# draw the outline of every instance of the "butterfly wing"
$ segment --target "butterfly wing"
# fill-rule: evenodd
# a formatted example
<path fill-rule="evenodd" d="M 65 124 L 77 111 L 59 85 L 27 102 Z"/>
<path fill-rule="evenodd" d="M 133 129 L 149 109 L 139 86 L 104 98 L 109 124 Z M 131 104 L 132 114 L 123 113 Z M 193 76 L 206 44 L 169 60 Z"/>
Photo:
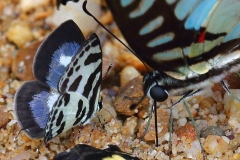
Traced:
<path fill-rule="evenodd" d="M 135 0 L 130 1 L 118 0 L 115 1 L 107 0 L 107 3 L 111 11 L 118 26 L 126 40 L 132 49 L 136 52 L 137 56 L 155 69 L 160 71 L 164 70 L 168 70 L 171 64 L 159 63 L 151 58 L 155 55 L 155 54 L 170 50 L 174 48 L 189 46 L 193 41 L 198 31 L 184 29 L 184 20 L 179 20 L 174 13 L 174 9 L 177 4 L 172 4 L 168 1 L 164 1 L 152 0 L 151 1 L 143 0 L 139 1 Z M 179 63 L 184 63 L 184 59 L 180 59 L 173 62 L 174 64 Z M 178 53 L 174 56 L 183 57 L 182 53 Z M 170 53 L 165 57 L 169 56 L 169 60 L 172 59 Z"/>
<path fill-rule="evenodd" d="M 239 59 L 240 57 L 239 53 L 235 51 L 239 50 L 240 38 L 240 22 L 239 24 L 240 19 L 239 15 L 240 13 L 239 9 L 240 5 L 240 2 L 236 0 L 226 0 L 222 1 L 218 1 L 211 10 L 211 11 L 204 21 L 206 21 L 202 25 L 205 29 L 201 36 L 205 40 L 203 41 L 200 40 L 198 43 L 193 43 L 189 48 L 188 53 L 187 51 L 189 68 L 196 73 L 200 74 L 209 73 L 210 75 L 214 75 L 214 73 L 218 73 L 227 68 L 231 68 L 231 66 L 236 66 L 237 59 Z M 197 14 L 193 12 L 192 15 Z"/>
<path fill-rule="evenodd" d="M 47 86 L 38 81 L 29 81 L 22 84 L 22 85 L 18 90 L 15 95 L 15 109 L 14 111 L 19 124 L 29 137 L 34 138 L 42 138 L 45 132 L 45 128 L 52 106 L 55 102 L 57 97 L 59 96 L 57 92 L 52 92 L 50 88 Z"/>
<path fill-rule="evenodd" d="M 48 85 L 52 88 L 57 90 L 57 86 L 60 79 L 64 73 L 68 64 L 70 63 L 72 58 L 78 53 L 78 51 L 85 39 L 82 33 L 78 27 L 72 20 L 68 20 L 60 25 L 60 26 L 51 33 L 46 40 L 42 43 L 38 49 L 34 59 L 33 68 L 33 72 L 36 79 Z"/>
<path fill-rule="evenodd" d="M 208 76 L 216 72 L 216 68 L 224 68 L 229 61 L 225 63 L 222 59 L 234 60 L 238 58 L 237 54 L 229 55 L 230 52 L 238 47 L 239 35 L 239 9 L 239 1 L 235 0 L 227 0 L 219 1 L 215 0 L 205 1 L 200 0 L 192 1 L 181 0 L 177 1 L 139 0 L 115 0 L 117 1 L 106 0 L 107 3 L 123 35 L 131 47 L 136 53 L 138 57 L 156 70 L 163 72 L 172 77 L 181 80 L 189 80 L 193 81 L 199 79 L 206 79 L 205 73 L 212 72 L 207 75 Z M 219 62 L 224 63 L 219 67 Z M 224 51 L 225 56 L 222 55 Z M 202 74 L 203 76 L 199 78 Z"/>
<path fill-rule="evenodd" d="M 65 73 L 61 78 L 58 85 L 58 90 L 62 93 L 61 95 L 53 107 L 47 124 L 46 133 L 44 137 L 46 142 L 47 141 L 59 134 L 68 130 L 74 126 L 79 125 L 83 125 L 88 123 L 94 115 L 96 111 L 99 111 L 98 100 L 99 97 L 102 72 L 102 54 L 101 49 L 100 42 L 96 34 L 92 34 L 89 39 L 85 41 L 81 48 L 71 62 L 67 67 Z"/>
<path fill-rule="evenodd" d="M 60 25 L 56 30 L 51 33 L 48 37 L 40 46 L 35 56 L 33 66 L 33 72 L 38 81 L 30 81 L 23 84 L 20 88 L 15 95 L 15 111 L 16 117 L 22 129 L 26 131 L 27 135 L 33 138 L 40 138 L 44 136 L 45 129 L 49 115 L 49 114 L 52 109 L 52 107 L 59 97 L 61 93 L 58 92 L 58 83 L 60 79 L 63 75 L 67 65 L 69 64 L 71 60 L 77 53 L 81 45 L 85 39 L 76 24 L 71 20 L 69 20 Z"/>

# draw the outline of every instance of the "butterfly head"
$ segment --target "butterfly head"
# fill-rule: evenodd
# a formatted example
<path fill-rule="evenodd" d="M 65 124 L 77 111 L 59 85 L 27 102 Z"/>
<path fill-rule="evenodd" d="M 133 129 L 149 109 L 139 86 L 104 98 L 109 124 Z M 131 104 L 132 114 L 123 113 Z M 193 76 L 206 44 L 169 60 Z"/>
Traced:
<path fill-rule="evenodd" d="M 158 71 L 154 71 L 146 74 L 145 75 L 143 79 L 143 88 L 145 95 L 147 95 L 153 99 L 154 100 L 158 102 L 162 102 L 166 100 L 167 99 L 169 94 L 168 95 L 168 90 L 166 86 L 164 84 L 165 80 L 164 76 L 166 75 L 161 75 Z"/>

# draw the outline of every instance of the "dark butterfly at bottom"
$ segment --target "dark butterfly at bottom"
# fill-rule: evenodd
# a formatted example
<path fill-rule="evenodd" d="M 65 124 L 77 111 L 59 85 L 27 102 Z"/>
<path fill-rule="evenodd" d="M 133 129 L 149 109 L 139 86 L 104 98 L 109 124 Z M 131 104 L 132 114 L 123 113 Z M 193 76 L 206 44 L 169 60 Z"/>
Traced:
<path fill-rule="evenodd" d="M 82 144 L 78 144 L 68 152 L 63 152 L 59 154 L 54 157 L 54 160 L 95 160 L 140 160 L 140 159 L 136 157 L 132 157 L 132 156 L 126 153 L 121 151 L 116 145 L 109 145 L 108 148 L 102 150 L 88 145 Z"/>

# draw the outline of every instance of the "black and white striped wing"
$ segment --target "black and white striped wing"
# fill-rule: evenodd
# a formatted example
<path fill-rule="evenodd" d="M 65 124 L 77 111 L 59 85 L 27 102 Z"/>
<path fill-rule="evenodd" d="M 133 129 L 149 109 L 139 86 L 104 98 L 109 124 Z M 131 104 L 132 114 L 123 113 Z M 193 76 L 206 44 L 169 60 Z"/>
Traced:
<path fill-rule="evenodd" d="M 43 135 L 50 135 L 52 136 L 46 136 L 45 142 L 49 140 L 53 137 L 71 128 L 75 125 L 88 123 L 96 111 L 99 110 L 98 101 L 98 96 L 100 91 L 101 77 L 102 57 L 100 43 L 98 38 L 94 33 L 89 40 L 85 40 L 84 36 L 76 24 L 71 19 L 62 24 L 54 31 L 50 34 L 46 40 L 42 43 L 37 52 L 34 59 L 33 70 L 35 76 L 37 80 L 26 82 L 22 85 L 15 95 L 15 114 L 19 124 L 29 137 L 34 138 L 40 138 L 45 136 Z"/>
<path fill-rule="evenodd" d="M 64 74 L 61 78 L 58 84 L 58 88 L 60 93 L 62 93 L 54 105 L 52 110 L 50 114 L 46 129 L 46 133 L 44 137 L 45 141 L 49 140 L 53 137 L 59 134 L 68 130 L 74 126 L 79 125 L 84 125 L 90 122 L 91 119 L 100 108 L 98 105 L 102 72 L 102 54 L 101 49 L 100 42 L 96 34 L 93 34 L 82 46 L 81 48 L 68 66 Z"/>

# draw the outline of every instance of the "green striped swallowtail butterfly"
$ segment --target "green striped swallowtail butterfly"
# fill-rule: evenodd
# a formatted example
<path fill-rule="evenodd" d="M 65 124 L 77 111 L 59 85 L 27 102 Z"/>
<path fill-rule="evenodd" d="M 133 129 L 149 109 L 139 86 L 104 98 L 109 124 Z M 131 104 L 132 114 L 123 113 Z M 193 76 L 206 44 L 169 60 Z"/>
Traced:
<path fill-rule="evenodd" d="M 155 70 L 146 74 L 143 80 L 143 92 L 154 100 L 153 107 L 156 115 L 156 101 L 161 102 L 166 100 L 170 96 L 183 96 L 180 100 L 173 104 L 173 106 L 186 98 L 200 93 L 211 86 L 216 82 L 220 82 L 225 90 L 231 94 L 223 80 L 226 75 L 239 70 L 240 66 L 240 55 L 239 51 L 240 47 L 240 0 L 146 0 L 106 0 L 107 4 L 110 9 L 117 24 L 124 37 L 138 58 L 143 61 Z M 158 145 L 157 128 L 157 124 L 155 124 L 156 132 L 156 145 Z"/>

